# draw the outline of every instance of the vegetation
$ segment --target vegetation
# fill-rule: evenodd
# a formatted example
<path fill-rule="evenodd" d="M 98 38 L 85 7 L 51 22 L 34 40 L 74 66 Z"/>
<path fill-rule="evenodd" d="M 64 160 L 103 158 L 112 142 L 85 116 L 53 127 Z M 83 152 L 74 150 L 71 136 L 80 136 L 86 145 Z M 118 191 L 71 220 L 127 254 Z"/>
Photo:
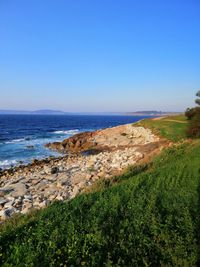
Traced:
<path fill-rule="evenodd" d="M 175 142 L 180 141 L 186 139 L 186 130 L 188 126 L 188 123 L 185 116 L 181 115 L 177 116 L 164 117 L 155 119 L 147 119 L 143 120 L 136 124 L 136 125 L 141 126 L 152 129 L 152 131 L 156 134 L 160 135 L 160 136 Z"/>
<path fill-rule="evenodd" d="M 187 130 L 187 136 L 190 137 L 196 138 L 200 138 L 200 107 L 198 106 L 193 108 L 188 108 L 185 113 L 185 116 L 188 118 L 189 122 L 189 126 Z M 196 95 L 198 98 L 195 100 L 196 104 L 200 105 L 200 91 L 198 91 Z"/>
<path fill-rule="evenodd" d="M 17 216 L 1 226 L 0 241 L 0 265 L 5 266 L 198 266 L 200 262 L 200 149 L 200 140 L 187 141 L 166 150 L 151 162 L 147 164 L 129 168 L 125 174 L 111 179 L 100 181 L 92 193 L 82 194 L 67 203 L 56 202 L 47 208 L 28 215 Z M 170 138 L 173 131 L 167 131 L 170 122 L 172 128 L 175 122 L 164 120 L 150 121 L 150 125 L 157 131 L 161 125 L 161 133 Z M 176 137 L 180 136 L 184 138 L 184 127 L 186 123 L 177 123 L 175 127 L 179 131 Z M 161 123 L 165 124 L 162 129 Z"/>

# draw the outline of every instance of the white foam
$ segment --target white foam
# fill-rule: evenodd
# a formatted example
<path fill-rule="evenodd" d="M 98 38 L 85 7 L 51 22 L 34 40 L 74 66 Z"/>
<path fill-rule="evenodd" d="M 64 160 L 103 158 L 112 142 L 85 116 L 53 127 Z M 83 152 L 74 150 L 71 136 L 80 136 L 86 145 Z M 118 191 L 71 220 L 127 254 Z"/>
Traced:
<path fill-rule="evenodd" d="M 57 131 L 52 132 L 55 134 L 75 134 L 79 132 L 79 130 L 77 129 L 73 129 L 75 130 L 61 130 L 59 131 L 60 130 Z"/>
<path fill-rule="evenodd" d="M 22 139 L 14 139 L 10 141 L 6 141 L 5 144 L 12 144 L 24 141 L 27 139 L 23 138 L 20 138 Z"/>
<path fill-rule="evenodd" d="M 11 166 L 12 165 L 17 165 L 17 163 L 20 163 L 16 160 L 3 160 L 1 161 L 0 162 L 0 167 L 2 168 L 6 168 Z"/>

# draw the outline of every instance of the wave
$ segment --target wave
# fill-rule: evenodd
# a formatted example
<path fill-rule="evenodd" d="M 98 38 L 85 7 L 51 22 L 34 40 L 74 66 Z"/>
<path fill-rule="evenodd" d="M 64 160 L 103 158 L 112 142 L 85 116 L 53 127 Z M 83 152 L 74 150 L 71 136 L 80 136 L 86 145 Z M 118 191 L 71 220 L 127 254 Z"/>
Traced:
<path fill-rule="evenodd" d="M 12 144 L 25 141 L 27 139 L 25 138 L 21 138 L 19 139 L 12 139 L 14 140 L 3 142 L 6 144 Z"/>
<path fill-rule="evenodd" d="M 75 130 L 59 130 L 52 132 L 55 134 L 75 134 L 79 132 L 79 130 L 77 129 L 73 129 Z"/>
<path fill-rule="evenodd" d="M 3 160 L 1 161 L 0 162 L 0 167 L 3 168 L 11 167 L 12 165 L 15 166 L 20 163 L 18 162 L 20 161 L 14 160 Z"/>

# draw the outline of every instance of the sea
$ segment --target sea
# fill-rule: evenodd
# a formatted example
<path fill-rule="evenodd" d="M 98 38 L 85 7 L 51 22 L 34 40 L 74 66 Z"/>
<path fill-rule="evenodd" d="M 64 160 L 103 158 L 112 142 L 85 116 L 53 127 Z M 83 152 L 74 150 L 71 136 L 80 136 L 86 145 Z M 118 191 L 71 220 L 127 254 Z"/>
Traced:
<path fill-rule="evenodd" d="M 143 116 L 139 116 L 97 115 L 25 115 L 0 115 L 0 168 L 4 169 L 16 166 L 22 164 L 28 164 L 34 159 L 42 159 L 51 156 L 60 156 L 61 154 L 43 147 L 45 144 L 51 142 L 60 141 L 78 133 L 86 131 L 92 131 L 124 124 L 133 123 L 147 117 Z"/>

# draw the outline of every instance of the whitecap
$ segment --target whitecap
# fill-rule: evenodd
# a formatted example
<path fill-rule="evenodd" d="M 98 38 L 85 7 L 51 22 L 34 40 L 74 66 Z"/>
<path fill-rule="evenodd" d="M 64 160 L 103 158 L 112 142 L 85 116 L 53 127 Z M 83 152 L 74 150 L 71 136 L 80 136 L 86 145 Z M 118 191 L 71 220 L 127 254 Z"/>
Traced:
<path fill-rule="evenodd" d="M 5 168 L 9 167 L 13 165 L 17 165 L 19 162 L 16 160 L 4 160 L 0 161 L 0 166 L 1 168 Z"/>
<path fill-rule="evenodd" d="M 55 134 L 75 134 L 79 132 L 79 130 L 77 129 L 73 129 L 75 130 L 60 130 L 52 132 Z"/>
<path fill-rule="evenodd" d="M 14 139 L 10 141 L 6 141 L 5 144 L 12 144 L 25 141 L 27 139 L 23 138 L 20 138 L 22 139 Z"/>

